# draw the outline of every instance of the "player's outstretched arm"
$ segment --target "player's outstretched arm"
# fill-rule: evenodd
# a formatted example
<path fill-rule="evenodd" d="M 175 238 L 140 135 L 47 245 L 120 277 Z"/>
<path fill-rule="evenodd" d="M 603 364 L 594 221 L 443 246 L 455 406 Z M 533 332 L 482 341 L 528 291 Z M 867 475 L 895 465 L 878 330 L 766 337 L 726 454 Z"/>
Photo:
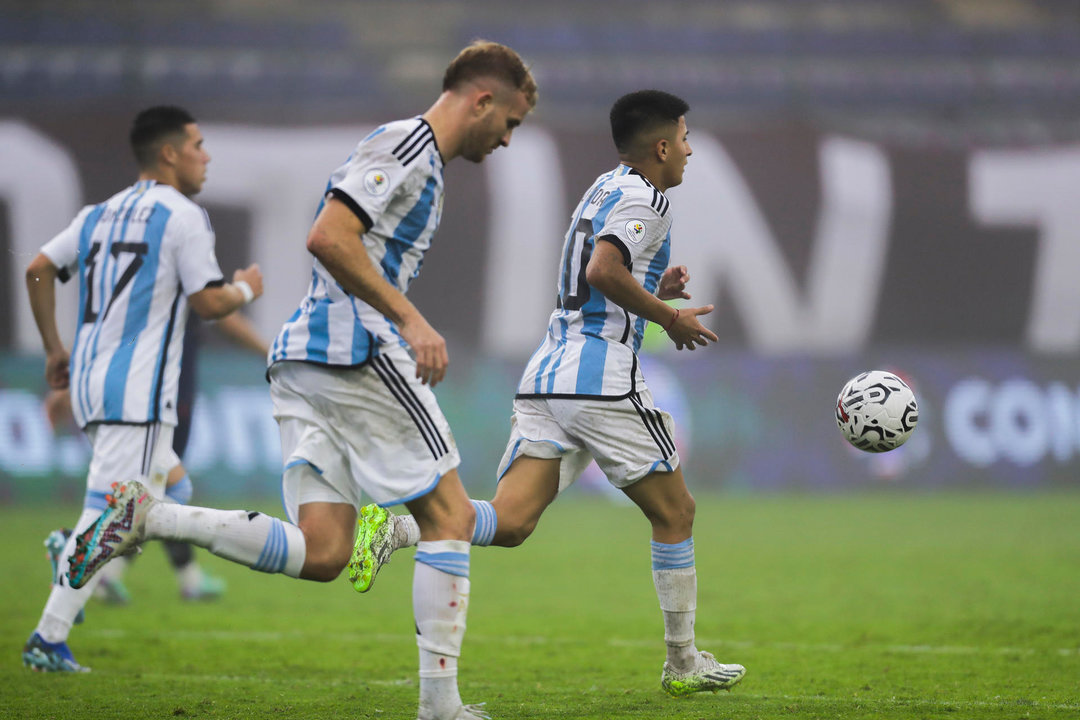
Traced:
<path fill-rule="evenodd" d="M 609 299 L 630 312 L 662 326 L 679 350 L 685 349 L 693 350 L 697 344 L 702 346 L 718 340 L 717 336 L 703 326 L 697 318 L 712 311 L 712 304 L 696 308 L 673 309 L 660 298 L 649 293 L 637 282 L 625 265 L 621 251 L 612 243 L 599 239 L 586 268 L 586 278 L 590 285 L 596 288 Z"/>
<path fill-rule="evenodd" d="M 232 283 L 205 288 L 188 296 L 189 305 L 202 319 L 211 320 L 223 317 L 258 298 L 263 292 L 262 274 L 257 264 L 253 264 L 248 267 L 234 271 Z"/>
<path fill-rule="evenodd" d="M 330 197 L 312 226 L 307 242 L 307 248 L 323 265 L 343 288 L 392 320 L 415 355 L 418 379 L 433 386 L 444 378 L 449 360 L 445 342 L 404 294 L 387 282 L 366 253 L 361 236 L 368 230 L 363 223 L 342 201 Z"/>
<path fill-rule="evenodd" d="M 31 262 L 26 271 L 27 290 L 34 319 L 42 339 L 46 355 L 46 379 L 50 387 L 56 389 L 68 388 L 69 381 L 69 354 L 60 337 L 56 321 L 55 286 L 59 271 L 55 264 L 44 253 L 39 253 Z"/>
<path fill-rule="evenodd" d="M 263 357 L 269 353 L 269 345 L 258 332 L 253 323 L 244 314 L 235 311 L 221 318 L 217 324 L 217 328 L 232 341 L 239 346 Z"/>

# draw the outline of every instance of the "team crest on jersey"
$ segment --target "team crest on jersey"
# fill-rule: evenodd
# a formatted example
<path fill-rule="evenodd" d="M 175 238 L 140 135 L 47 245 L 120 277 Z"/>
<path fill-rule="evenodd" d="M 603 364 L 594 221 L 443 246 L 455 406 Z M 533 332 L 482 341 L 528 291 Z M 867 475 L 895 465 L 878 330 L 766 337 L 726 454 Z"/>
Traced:
<path fill-rule="evenodd" d="M 378 169 L 373 169 L 366 173 L 363 180 L 365 188 L 370 195 L 380 195 L 386 192 L 389 187 L 389 178 L 385 171 Z"/>
<path fill-rule="evenodd" d="M 644 222 L 640 220 L 629 220 L 624 227 L 628 238 L 631 242 L 638 243 L 645 237 L 646 231 L 646 226 Z"/>

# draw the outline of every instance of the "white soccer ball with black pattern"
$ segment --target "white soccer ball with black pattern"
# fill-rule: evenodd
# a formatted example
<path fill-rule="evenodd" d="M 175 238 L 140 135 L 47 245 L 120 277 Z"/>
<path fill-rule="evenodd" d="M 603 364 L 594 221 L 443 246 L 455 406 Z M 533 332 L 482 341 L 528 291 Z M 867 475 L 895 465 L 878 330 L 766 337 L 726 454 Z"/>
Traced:
<path fill-rule="evenodd" d="M 856 448 L 869 452 L 879 453 L 895 449 L 904 443 L 916 427 L 918 420 L 918 405 L 913 392 L 907 384 L 894 374 L 879 370 L 872 370 L 861 374 L 848 381 L 840 392 L 836 406 L 836 421 L 845 438 Z"/>

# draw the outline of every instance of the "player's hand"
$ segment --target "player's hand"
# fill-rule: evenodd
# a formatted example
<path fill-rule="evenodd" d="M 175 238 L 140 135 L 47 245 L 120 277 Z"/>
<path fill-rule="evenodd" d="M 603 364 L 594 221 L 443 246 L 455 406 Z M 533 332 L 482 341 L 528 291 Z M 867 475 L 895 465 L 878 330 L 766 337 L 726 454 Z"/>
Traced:
<path fill-rule="evenodd" d="M 661 277 L 656 295 L 660 300 L 686 299 L 690 299 L 691 295 L 684 290 L 689 280 L 689 275 L 686 266 L 680 266 L 668 267 Z"/>
<path fill-rule="evenodd" d="M 59 428 L 66 426 L 73 418 L 70 393 L 68 389 L 50 391 L 44 402 L 46 416 L 51 427 L 55 431 Z"/>
<path fill-rule="evenodd" d="M 69 354 L 66 350 L 62 350 L 47 354 L 46 359 L 46 368 L 45 375 L 49 387 L 58 390 L 68 388 L 70 379 L 69 372 Z"/>
<path fill-rule="evenodd" d="M 412 349 L 416 363 L 416 376 L 424 384 L 428 384 L 433 387 L 444 378 L 449 361 L 445 340 L 421 315 L 417 314 L 399 325 L 399 333 Z"/>
<path fill-rule="evenodd" d="M 704 346 L 710 342 L 718 342 L 718 337 L 702 325 L 698 317 L 710 313 L 714 308 L 712 304 L 695 308 L 678 308 L 678 314 L 666 332 L 676 345 L 677 350 L 687 349 L 692 351 L 697 346 Z"/>
<path fill-rule="evenodd" d="M 254 298 L 260 297 L 263 293 L 263 276 L 257 264 L 252 264 L 246 268 L 235 270 L 233 277 L 233 283 L 244 281 L 250 286 L 254 294 Z"/>

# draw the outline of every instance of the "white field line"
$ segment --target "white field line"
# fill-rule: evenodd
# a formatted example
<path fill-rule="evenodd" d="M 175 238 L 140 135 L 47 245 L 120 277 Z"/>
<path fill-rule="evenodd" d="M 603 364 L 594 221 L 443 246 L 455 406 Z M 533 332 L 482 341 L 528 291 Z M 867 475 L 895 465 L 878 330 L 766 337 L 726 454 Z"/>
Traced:
<path fill-rule="evenodd" d="M 1063 657 L 1077 657 L 1080 653 L 1078 648 L 1043 649 L 1022 647 L 1011 647 L 885 644 L 861 644 L 770 642 L 727 640 L 699 636 L 697 640 L 701 647 L 724 647 L 738 649 L 780 650 L 790 652 L 817 652 L 832 653 L 870 651 L 885 653 L 925 655 L 987 655 L 1032 656 L 1042 654 L 1053 654 Z M 278 642 L 288 639 L 312 639 L 320 635 L 303 631 L 163 630 L 161 634 L 178 639 L 260 642 Z M 491 636 L 467 634 L 469 643 L 523 646 L 544 645 L 581 645 L 584 641 L 575 638 L 555 636 Z M 410 633 L 371 633 L 344 632 L 320 636 L 327 641 L 373 641 L 381 643 L 414 643 L 414 636 Z M 611 637 L 607 641 L 608 646 L 635 648 L 662 647 L 662 639 L 650 640 Z M 97 637 L 124 638 L 134 634 L 123 628 L 95 628 L 80 631 Z"/>
<path fill-rule="evenodd" d="M 311 686 L 312 682 L 311 678 L 285 678 L 267 675 L 222 675 L 169 672 L 163 673 L 140 672 L 139 677 L 159 681 L 164 680 L 174 682 L 178 680 L 196 683 L 244 683 L 251 684 L 296 685 Z M 353 687 L 359 684 L 382 686 L 408 686 L 417 684 L 417 680 L 413 678 L 379 679 L 365 678 L 360 680 L 336 678 L 321 680 L 317 683 L 321 687 L 335 687 L 346 686 Z"/>
<path fill-rule="evenodd" d="M 733 699 L 767 702 L 798 703 L 835 707 L 914 708 L 933 708 L 954 711 L 989 709 L 1007 709 L 1080 710 L 1080 703 L 1054 703 L 1036 700 L 1008 698 L 996 698 L 992 700 L 945 700 L 901 697 L 877 698 L 854 696 L 844 697 L 817 695 L 800 695 L 748 693 L 736 688 L 732 693 Z M 311 678 L 287 678 L 265 675 L 226 675 L 142 672 L 139 677 L 160 681 L 200 683 L 204 684 L 239 683 L 282 686 L 295 685 L 311 686 Z M 323 687 L 354 687 L 358 685 L 391 686 L 411 686 L 417 684 L 414 678 L 375 679 L 365 678 L 359 679 L 322 679 L 318 684 Z"/>

